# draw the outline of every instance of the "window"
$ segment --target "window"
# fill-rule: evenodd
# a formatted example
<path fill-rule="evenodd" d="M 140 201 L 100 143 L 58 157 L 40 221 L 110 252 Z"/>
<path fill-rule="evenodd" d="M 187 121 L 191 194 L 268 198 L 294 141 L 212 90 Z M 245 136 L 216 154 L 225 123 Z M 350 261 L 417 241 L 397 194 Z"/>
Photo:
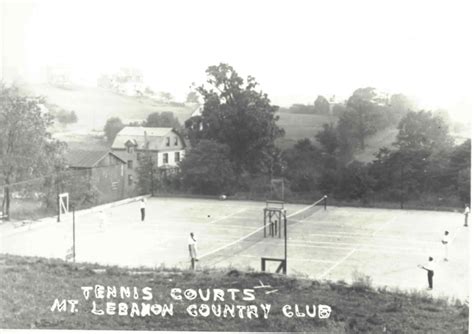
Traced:
<path fill-rule="evenodd" d="M 180 160 L 180 152 L 175 152 L 175 162 L 179 162 Z"/>
<path fill-rule="evenodd" d="M 166 140 L 166 146 L 170 146 L 170 137 L 167 137 Z"/>
<path fill-rule="evenodd" d="M 129 153 L 133 153 L 134 151 L 134 150 L 133 146 L 127 146 L 127 152 Z"/>
<path fill-rule="evenodd" d="M 133 183 L 133 176 L 132 175 L 128 175 L 128 184 L 130 187 Z"/>
<path fill-rule="evenodd" d="M 127 163 L 128 169 L 133 169 L 133 161 L 132 160 L 128 160 Z"/>
<path fill-rule="evenodd" d="M 175 141 L 174 145 L 177 146 L 178 146 L 178 137 L 174 137 Z"/>
<path fill-rule="evenodd" d="M 163 162 L 164 164 L 168 164 L 168 153 L 163 153 Z"/>
<path fill-rule="evenodd" d="M 112 190 L 117 190 L 118 188 L 118 182 L 112 182 Z"/>

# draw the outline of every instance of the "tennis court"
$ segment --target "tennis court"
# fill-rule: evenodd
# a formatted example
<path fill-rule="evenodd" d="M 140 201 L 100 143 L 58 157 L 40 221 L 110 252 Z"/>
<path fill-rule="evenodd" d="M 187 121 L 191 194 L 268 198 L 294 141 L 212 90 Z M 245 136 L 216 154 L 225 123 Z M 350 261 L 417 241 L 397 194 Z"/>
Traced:
<path fill-rule="evenodd" d="M 306 218 L 304 205 L 286 204 L 285 208 L 288 213 L 288 274 L 312 278 L 352 281 L 355 272 L 370 276 L 374 286 L 386 286 L 404 289 L 426 289 L 426 272 L 417 268 L 417 264 L 424 264 L 429 256 L 433 256 L 437 262 L 435 273 L 433 294 L 467 298 L 469 285 L 468 272 L 469 229 L 463 227 L 463 216 L 459 213 L 426 211 L 353 208 L 328 206 L 326 211 L 320 206 Z M 175 198 L 149 198 L 147 204 L 145 223 L 140 221 L 139 203 L 135 202 L 104 209 L 102 214 L 95 210 L 76 213 L 76 260 L 112 265 L 157 267 L 161 265 L 183 267 L 190 267 L 187 245 L 188 234 L 193 231 L 198 241 L 198 270 L 207 267 L 232 267 L 259 270 L 261 257 L 284 258 L 283 238 L 263 238 L 263 231 L 253 232 L 263 226 L 263 209 L 266 203 L 243 201 L 227 201 Z M 1 236 L 0 253 L 64 258 L 72 243 L 72 218 L 68 218 L 58 224 L 54 218 L 25 227 L 13 228 L 3 225 L 0 230 Z M 444 256 L 441 238 L 445 230 L 449 230 L 452 241 L 449 248 L 449 262 L 441 261 Z"/>

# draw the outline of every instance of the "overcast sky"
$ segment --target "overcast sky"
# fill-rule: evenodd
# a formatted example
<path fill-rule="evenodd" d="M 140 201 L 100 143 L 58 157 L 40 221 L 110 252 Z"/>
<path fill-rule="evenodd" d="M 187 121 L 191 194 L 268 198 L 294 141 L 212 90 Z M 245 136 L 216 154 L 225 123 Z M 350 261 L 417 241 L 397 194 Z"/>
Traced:
<path fill-rule="evenodd" d="M 136 67 L 144 73 L 145 81 L 159 90 L 169 91 L 179 99 L 183 99 L 192 82 L 203 83 L 205 68 L 223 61 L 233 66 L 241 76 L 253 75 L 275 103 L 285 106 L 294 103 L 312 103 L 318 94 L 346 98 L 356 88 L 370 86 L 392 93 L 400 92 L 416 96 L 423 106 L 455 109 L 467 116 L 466 106 L 470 105 L 472 92 L 473 26 L 471 1 L 363 1 L 359 0 L 297 1 L 183 1 L 65 1 L 23 1 L 2 0 L 2 65 L 5 73 L 12 68 L 26 79 L 32 81 L 39 80 L 46 65 L 61 65 L 71 68 L 75 77 L 85 82 L 94 82 L 99 73 L 116 70 L 123 66 Z"/>

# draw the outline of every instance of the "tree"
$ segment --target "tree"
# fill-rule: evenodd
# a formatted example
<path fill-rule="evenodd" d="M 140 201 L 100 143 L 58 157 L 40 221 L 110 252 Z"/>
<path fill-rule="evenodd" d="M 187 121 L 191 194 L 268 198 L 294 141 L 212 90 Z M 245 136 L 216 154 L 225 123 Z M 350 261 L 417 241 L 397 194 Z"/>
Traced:
<path fill-rule="evenodd" d="M 350 131 L 351 135 L 358 140 L 359 146 L 363 151 L 365 148 L 365 139 L 369 136 L 376 133 L 377 129 L 379 115 L 376 111 L 375 101 L 376 97 L 375 89 L 369 87 L 367 88 L 363 88 L 357 89 L 349 99 L 347 103 L 348 110 L 341 116 L 340 121 L 346 122 L 346 126 Z"/>
<path fill-rule="evenodd" d="M 323 115 L 329 114 L 330 110 L 330 105 L 326 98 L 320 95 L 319 95 L 315 101 L 314 104 L 314 108 L 316 113 L 319 114 L 325 114 Z"/>
<path fill-rule="evenodd" d="M 398 132 L 396 145 L 401 148 L 422 149 L 426 149 L 430 151 L 446 148 L 451 148 L 453 144 L 453 140 L 449 133 L 449 127 L 440 116 L 434 116 L 431 112 L 421 111 L 419 112 L 408 112 L 404 118 L 403 117 L 398 126 L 399 134 Z"/>
<path fill-rule="evenodd" d="M 315 112 L 314 106 L 312 105 L 298 104 L 294 104 L 290 106 L 291 107 L 287 110 L 291 113 L 304 114 L 314 114 Z"/>
<path fill-rule="evenodd" d="M 109 144 L 112 144 L 115 139 L 116 135 L 124 128 L 124 125 L 119 117 L 112 117 L 107 120 L 105 125 L 104 128 L 104 132 L 106 137 Z"/>
<path fill-rule="evenodd" d="M 62 111 L 58 111 L 54 116 L 58 121 L 60 123 L 64 125 L 75 123 L 77 122 L 77 117 L 76 113 L 72 110 L 73 111 L 60 110 Z"/>
<path fill-rule="evenodd" d="M 186 99 L 186 103 L 199 103 L 199 95 L 194 91 L 190 91 L 192 92 L 189 92 Z"/>
<path fill-rule="evenodd" d="M 202 140 L 188 152 L 186 157 L 180 164 L 183 186 L 195 193 L 213 195 L 224 194 L 228 194 L 232 192 L 232 186 L 235 182 L 235 177 L 233 167 L 230 158 L 230 150 L 228 146 L 211 140 Z"/>
<path fill-rule="evenodd" d="M 174 115 L 172 112 L 155 112 L 148 115 L 146 120 L 143 124 L 143 126 L 148 127 L 171 127 L 179 130 L 183 128 L 182 127 L 179 121 Z"/>
<path fill-rule="evenodd" d="M 291 189 L 294 191 L 309 191 L 317 189 L 317 184 L 320 173 L 320 169 L 322 157 L 322 151 L 312 144 L 309 139 L 298 140 L 294 147 L 285 151 L 283 156 L 286 163 L 285 176 L 290 182 Z"/>
<path fill-rule="evenodd" d="M 373 178 L 369 175 L 367 167 L 363 163 L 356 161 L 354 161 L 340 171 L 340 176 L 336 196 L 342 198 L 347 198 L 355 200 L 361 200 L 367 203 L 368 199 L 367 196 L 372 193 L 372 189 L 374 182 Z"/>
<path fill-rule="evenodd" d="M 43 98 L 21 96 L 16 87 L 6 87 L 2 85 L 0 89 L 0 141 L 0 184 L 4 184 L 4 195 L 2 205 L 3 214 L 10 216 L 10 184 L 46 175 L 64 167 L 63 153 L 65 148 L 65 144 L 51 138 L 48 127 L 52 125 L 52 117 L 42 111 L 41 105 L 45 102 Z"/>
<path fill-rule="evenodd" d="M 336 150 L 337 149 L 339 145 L 338 141 L 338 137 L 336 129 L 333 125 L 334 124 L 327 124 L 327 123 L 323 125 L 323 130 L 321 130 L 317 133 L 315 137 L 320 143 L 323 147 L 326 152 L 331 155 L 335 154 Z"/>
<path fill-rule="evenodd" d="M 273 162 L 267 159 L 275 148 L 274 139 L 283 136 L 284 131 L 276 125 L 278 118 L 275 114 L 279 107 L 272 105 L 267 95 L 256 90 L 257 84 L 254 78 L 249 76 L 245 82 L 232 67 L 226 64 L 208 67 L 206 72 L 208 76 L 207 86 L 202 86 L 197 89 L 204 101 L 202 115 L 193 118 L 187 125 L 190 137 L 197 141 L 204 139 L 216 141 L 229 147 L 229 158 L 238 176 L 242 175 L 243 172 L 254 173 L 266 172 L 270 169 Z"/>
<path fill-rule="evenodd" d="M 417 109 L 417 105 L 415 101 L 412 99 L 402 94 L 395 94 L 390 97 L 390 103 L 389 103 L 391 111 L 395 116 L 398 120 L 405 116 L 409 111 L 414 111 Z"/>
<path fill-rule="evenodd" d="M 448 175 L 451 176 L 450 181 L 454 188 L 457 192 L 461 200 L 466 203 L 470 203 L 471 185 L 471 140 L 469 139 L 454 148 L 451 155 L 449 160 L 449 164 Z"/>
<path fill-rule="evenodd" d="M 167 92 L 160 92 L 159 94 L 161 102 L 168 103 L 174 100 L 174 98 L 171 93 Z"/>
<path fill-rule="evenodd" d="M 159 172 L 158 168 L 152 159 L 151 155 L 145 152 L 140 158 L 138 162 L 139 163 L 137 171 L 138 177 L 138 181 L 137 186 L 139 193 L 144 194 L 154 194 L 154 192 L 157 188 L 159 182 L 158 178 L 159 176 Z"/>

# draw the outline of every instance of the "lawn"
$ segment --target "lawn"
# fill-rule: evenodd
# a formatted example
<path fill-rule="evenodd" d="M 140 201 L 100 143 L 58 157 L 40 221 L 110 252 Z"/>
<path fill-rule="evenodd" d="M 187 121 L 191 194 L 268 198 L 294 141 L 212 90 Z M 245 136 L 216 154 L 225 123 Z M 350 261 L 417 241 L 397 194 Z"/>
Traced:
<path fill-rule="evenodd" d="M 78 123 L 67 128 L 72 129 L 102 130 L 107 119 L 111 117 L 120 117 L 124 123 L 136 121 L 140 122 L 146 118 L 148 114 L 155 112 L 161 112 L 168 111 L 173 112 L 182 124 L 192 114 L 193 110 L 187 107 L 179 107 L 167 104 L 163 104 L 144 97 L 131 97 L 118 94 L 104 89 L 98 88 L 76 86 L 70 89 L 64 89 L 44 84 L 22 86 L 22 90 L 30 94 L 43 96 L 46 97 L 48 103 L 55 104 L 67 110 L 74 110 L 78 118 Z"/>
<path fill-rule="evenodd" d="M 72 264 L 57 260 L 6 255 L 0 255 L 0 327 L 11 329 L 150 330 L 233 331 L 297 332 L 352 333 L 368 332 L 377 333 L 468 333 L 468 307 L 458 303 L 452 304 L 442 299 L 435 299 L 423 293 L 401 293 L 372 288 L 368 279 L 361 277 L 351 285 L 341 282 L 327 282 L 253 272 L 245 272 L 232 269 L 193 271 L 160 268 L 155 270 L 125 269 L 82 263 Z M 319 310 L 328 305 L 332 309 L 328 318 L 320 317 Z M 71 301 L 65 310 L 58 308 L 60 302 L 66 299 Z M 202 294 L 195 299 L 192 290 L 197 291 L 202 288 Z M 215 298 L 208 300 L 207 291 Z M 81 288 L 90 292 L 88 298 Z M 153 311 L 145 311 L 150 304 Z M 255 313 L 248 313 L 251 308 Z"/>

